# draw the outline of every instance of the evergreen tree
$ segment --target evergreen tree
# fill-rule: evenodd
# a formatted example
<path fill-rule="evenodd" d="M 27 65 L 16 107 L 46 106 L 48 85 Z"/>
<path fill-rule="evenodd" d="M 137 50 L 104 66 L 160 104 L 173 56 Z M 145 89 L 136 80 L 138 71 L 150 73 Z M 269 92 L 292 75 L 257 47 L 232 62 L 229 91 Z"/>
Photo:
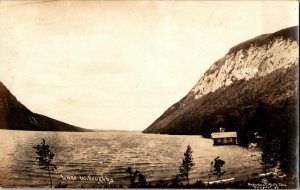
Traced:
<path fill-rule="evenodd" d="M 266 173 L 271 169 L 278 165 L 277 164 L 279 160 L 279 158 L 280 144 L 278 140 L 271 140 L 269 141 L 265 140 L 262 145 L 261 162 L 263 172 Z"/>
<path fill-rule="evenodd" d="M 48 146 L 45 142 L 45 139 L 42 139 L 42 143 L 35 146 L 32 148 L 36 149 L 36 154 L 38 155 L 36 158 L 38 161 L 40 169 L 48 171 L 50 182 L 50 186 L 52 189 L 52 179 L 51 174 L 57 167 L 56 165 L 52 163 L 52 159 L 54 158 L 54 153 L 50 150 L 49 145 Z"/>
<path fill-rule="evenodd" d="M 193 166 L 194 166 L 192 155 L 193 150 L 192 152 L 190 145 L 188 145 L 183 157 L 181 166 L 180 166 L 179 170 L 182 177 L 186 177 L 187 179 L 189 185 L 189 173 L 192 167 Z"/>

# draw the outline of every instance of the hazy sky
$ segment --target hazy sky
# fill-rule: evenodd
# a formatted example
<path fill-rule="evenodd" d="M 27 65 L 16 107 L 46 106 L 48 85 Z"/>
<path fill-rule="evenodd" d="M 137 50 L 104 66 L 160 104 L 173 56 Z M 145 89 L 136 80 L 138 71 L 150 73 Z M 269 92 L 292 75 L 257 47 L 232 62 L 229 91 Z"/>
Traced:
<path fill-rule="evenodd" d="M 80 127 L 106 129 L 143 130 L 165 111 L 170 106 L 182 98 L 196 83 L 204 72 L 217 60 L 227 53 L 232 46 L 261 34 L 272 32 L 298 24 L 298 1 L 210 1 L 158 1 L 154 2 L 146 1 L 50 1 L 43 2 L 37 1 L 0 1 L 0 79 L 23 104 L 33 111 Z"/>

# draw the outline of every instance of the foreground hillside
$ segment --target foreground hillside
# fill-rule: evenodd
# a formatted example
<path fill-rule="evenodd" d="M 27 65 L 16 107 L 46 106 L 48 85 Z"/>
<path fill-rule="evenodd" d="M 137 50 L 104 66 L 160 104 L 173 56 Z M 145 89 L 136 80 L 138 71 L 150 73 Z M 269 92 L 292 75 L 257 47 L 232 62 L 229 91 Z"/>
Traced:
<path fill-rule="evenodd" d="M 38 114 L 32 112 L 28 109 L 13 96 L 9 90 L 5 87 L 3 83 L 0 82 L 0 129 L 24 130 L 45 131 L 91 131 L 86 129 L 73 126 L 50 118 L 42 115 Z"/>

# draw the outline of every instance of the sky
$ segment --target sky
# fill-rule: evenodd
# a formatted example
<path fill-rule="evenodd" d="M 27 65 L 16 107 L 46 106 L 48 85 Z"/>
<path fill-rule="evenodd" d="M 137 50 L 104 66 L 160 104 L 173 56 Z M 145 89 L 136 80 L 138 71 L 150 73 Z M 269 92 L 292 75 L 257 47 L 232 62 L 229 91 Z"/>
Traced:
<path fill-rule="evenodd" d="M 205 71 L 216 61 L 226 54 L 230 48 L 237 44 L 264 33 L 271 33 L 287 27 L 298 25 L 298 1 L 292 1 L 72 1 L 6 1 L 0 0 L 0 80 L 12 93 L 21 102 L 32 111 L 41 114 L 81 127 L 93 129 L 144 130 L 168 108 L 186 95 L 197 82 Z"/>

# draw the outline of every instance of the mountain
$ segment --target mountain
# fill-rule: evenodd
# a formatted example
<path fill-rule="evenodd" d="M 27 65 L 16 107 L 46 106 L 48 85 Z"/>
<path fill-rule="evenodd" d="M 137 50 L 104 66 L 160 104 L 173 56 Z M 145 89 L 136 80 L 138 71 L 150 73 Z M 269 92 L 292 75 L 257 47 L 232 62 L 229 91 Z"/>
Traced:
<path fill-rule="evenodd" d="M 67 124 L 60 121 L 55 120 L 45 116 L 38 114 L 32 112 L 16 99 L 16 97 L 12 95 L 10 91 L 6 88 L 2 82 L 0 82 L 0 129 L 24 130 L 41 131 L 74 131 L 78 132 L 91 131 L 91 130 L 86 129 Z"/>
<path fill-rule="evenodd" d="M 212 132 L 218 131 L 220 127 L 225 127 L 227 131 L 237 131 L 240 143 L 246 143 L 252 140 L 255 134 L 266 135 L 279 135 L 290 130 L 295 131 L 297 124 L 297 112 L 296 107 L 297 101 L 298 75 L 298 27 L 290 27 L 271 34 L 264 34 L 252 39 L 237 45 L 229 50 L 227 54 L 219 60 L 213 63 L 187 95 L 168 109 L 143 132 L 148 133 L 175 134 L 187 134 L 202 135 L 209 138 Z"/>

